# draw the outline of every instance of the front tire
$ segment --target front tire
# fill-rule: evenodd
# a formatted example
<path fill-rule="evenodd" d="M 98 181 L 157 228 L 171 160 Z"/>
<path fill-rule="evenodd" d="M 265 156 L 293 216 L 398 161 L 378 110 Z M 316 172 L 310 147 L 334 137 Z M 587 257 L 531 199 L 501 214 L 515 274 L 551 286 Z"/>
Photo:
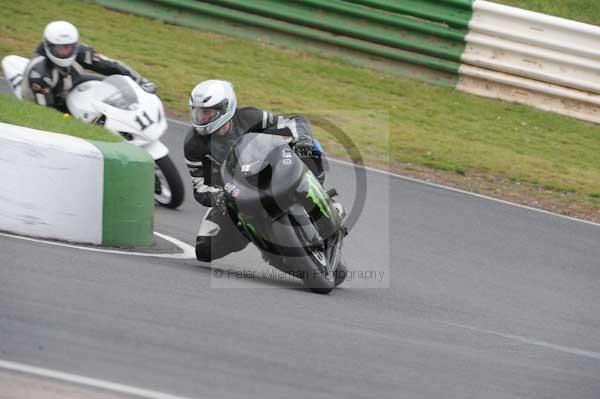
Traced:
<path fill-rule="evenodd" d="M 340 259 L 340 260 L 337 267 L 335 271 L 334 270 L 335 281 L 334 285 L 337 287 L 345 281 L 348 274 L 348 270 L 345 265 L 342 261 L 342 259 Z"/>
<path fill-rule="evenodd" d="M 305 262 L 311 263 L 312 269 L 303 280 L 305 285 L 314 292 L 322 294 L 329 294 L 335 286 L 335 278 L 334 273 L 329 273 L 327 274 L 322 271 L 322 267 L 326 267 L 326 256 L 323 251 L 315 248 L 306 248 L 307 256 L 303 258 Z"/>
<path fill-rule="evenodd" d="M 173 209 L 177 208 L 183 203 L 184 197 L 184 186 L 180 175 L 170 157 L 168 155 L 155 161 L 156 166 L 155 171 L 155 201 L 159 204 L 168 208 Z"/>
<path fill-rule="evenodd" d="M 322 270 L 326 268 L 323 262 L 326 262 L 324 253 L 319 248 L 310 246 L 304 237 L 293 218 L 288 215 L 285 215 L 289 218 L 287 223 L 280 220 L 280 227 L 275 235 L 283 242 L 285 242 L 286 249 L 282 249 L 278 254 L 269 253 L 263 250 L 263 258 L 269 263 L 275 267 L 295 277 L 301 278 L 305 284 L 311 291 L 322 294 L 327 294 L 331 292 L 335 285 L 335 279 L 332 273 L 326 274 Z"/>

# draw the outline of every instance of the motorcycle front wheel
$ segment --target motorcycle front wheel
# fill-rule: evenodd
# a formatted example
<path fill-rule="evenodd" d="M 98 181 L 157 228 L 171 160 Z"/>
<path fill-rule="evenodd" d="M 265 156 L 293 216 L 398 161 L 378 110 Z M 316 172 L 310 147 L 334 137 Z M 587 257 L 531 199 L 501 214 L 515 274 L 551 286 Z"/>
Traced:
<path fill-rule="evenodd" d="M 295 256 L 287 257 L 286 262 L 288 267 L 295 271 L 295 275 L 302 275 L 304 284 L 312 291 L 317 293 L 324 294 L 330 293 L 335 286 L 335 277 L 333 273 L 328 270 L 328 261 L 327 256 L 323 248 L 318 245 L 311 245 L 303 230 L 295 220 L 290 217 L 290 223 L 289 234 L 287 238 L 287 242 L 290 247 L 294 248 Z"/>
<path fill-rule="evenodd" d="M 168 155 L 155 161 L 155 201 L 162 206 L 172 209 L 179 207 L 183 203 L 184 197 L 184 186 L 180 175 L 170 157 Z"/>

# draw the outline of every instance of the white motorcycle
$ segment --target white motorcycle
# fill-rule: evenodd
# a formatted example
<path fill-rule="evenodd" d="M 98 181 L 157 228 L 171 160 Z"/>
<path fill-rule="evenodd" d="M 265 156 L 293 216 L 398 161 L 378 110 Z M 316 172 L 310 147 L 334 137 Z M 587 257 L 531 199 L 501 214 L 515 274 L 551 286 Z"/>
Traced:
<path fill-rule="evenodd" d="M 122 137 L 128 142 L 146 150 L 155 161 L 155 201 L 165 207 L 174 209 L 181 205 L 184 199 L 184 187 L 181 177 L 170 157 L 168 148 L 159 139 L 167 129 L 167 123 L 162 103 L 158 96 L 145 91 L 130 77 L 119 75 L 113 75 L 105 78 L 96 77 L 103 80 L 86 80 L 76 85 L 67 95 L 66 102 L 69 113 L 74 117 L 89 123 L 103 126 L 111 132 Z M 21 87 L 24 72 L 29 60 L 23 57 L 11 55 L 2 60 L 3 73 L 10 83 L 16 97 L 22 100 Z"/>

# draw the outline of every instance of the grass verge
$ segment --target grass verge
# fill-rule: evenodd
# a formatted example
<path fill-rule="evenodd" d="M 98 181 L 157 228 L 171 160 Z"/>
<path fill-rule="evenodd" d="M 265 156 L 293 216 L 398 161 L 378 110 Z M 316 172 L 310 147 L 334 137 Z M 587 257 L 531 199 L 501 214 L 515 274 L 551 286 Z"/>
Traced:
<path fill-rule="evenodd" d="M 0 94 L 0 122 L 28 127 L 30 128 L 64 134 L 84 139 L 111 142 L 121 142 L 121 138 L 100 127 L 90 125 L 68 116 L 66 116 L 52 109 L 40 106 L 29 102 L 21 101 L 11 96 Z"/>
<path fill-rule="evenodd" d="M 108 55 L 125 61 L 159 84 L 162 98 L 172 115 L 187 117 L 187 98 L 192 87 L 206 78 L 223 78 L 235 83 L 240 103 L 274 110 L 313 113 L 329 110 L 330 119 L 345 131 L 361 150 L 367 162 L 376 165 L 391 165 L 392 169 L 403 171 L 428 169 L 432 176 L 442 175 L 444 181 L 459 178 L 458 186 L 465 186 L 470 176 L 486 176 L 485 182 L 503 181 L 514 184 L 515 191 L 522 185 L 532 185 L 556 196 L 557 204 L 565 198 L 598 213 L 599 205 L 596 196 L 600 191 L 600 128 L 595 125 L 517 105 L 482 98 L 368 69 L 352 66 L 339 61 L 303 52 L 172 25 L 141 17 L 106 10 L 89 1 L 55 1 L 31 0 L 26 10 L 18 3 L 0 0 L 3 16 L 0 22 L 0 54 L 30 54 L 37 43 L 47 22 L 56 19 L 70 20 L 80 28 L 82 40 Z M 341 155 L 341 149 L 326 139 L 327 149 L 335 155 Z M 534 3 L 522 1 L 515 5 L 524 7 Z"/>

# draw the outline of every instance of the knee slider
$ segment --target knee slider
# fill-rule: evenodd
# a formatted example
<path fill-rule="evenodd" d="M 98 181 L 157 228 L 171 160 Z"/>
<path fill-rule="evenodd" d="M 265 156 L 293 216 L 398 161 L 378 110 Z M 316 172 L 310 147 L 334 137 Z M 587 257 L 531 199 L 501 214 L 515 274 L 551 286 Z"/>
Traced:
<path fill-rule="evenodd" d="M 211 236 L 198 236 L 196 239 L 196 244 L 195 248 L 196 256 L 197 260 L 207 262 L 211 261 Z"/>

